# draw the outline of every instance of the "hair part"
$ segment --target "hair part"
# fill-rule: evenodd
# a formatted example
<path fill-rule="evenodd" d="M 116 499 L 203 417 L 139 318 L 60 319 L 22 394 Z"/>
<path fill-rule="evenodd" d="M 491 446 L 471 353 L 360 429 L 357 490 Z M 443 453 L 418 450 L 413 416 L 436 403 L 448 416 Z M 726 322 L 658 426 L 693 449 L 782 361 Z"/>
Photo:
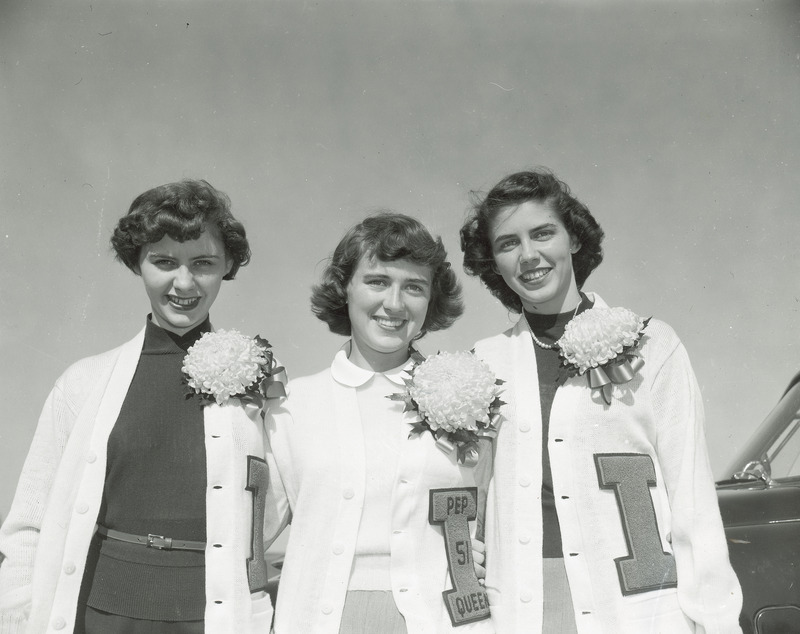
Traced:
<path fill-rule="evenodd" d="M 111 244 L 117 259 L 138 275 L 141 250 L 144 245 L 156 243 L 167 236 L 179 242 L 197 239 L 207 227 L 217 231 L 224 245 L 226 257 L 232 262 L 231 270 L 222 278 L 226 280 L 234 279 L 238 269 L 249 262 L 251 254 L 244 226 L 232 216 L 230 198 L 204 180 L 185 179 L 181 181 L 158 186 L 141 194 L 134 199 L 126 215 L 120 218 L 111 238 Z"/>
<path fill-rule="evenodd" d="M 428 332 L 449 328 L 463 313 L 464 308 L 461 298 L 461 287 L 447 259 L 447 254 L 440 237 L 434 238 L 420 221 L 407 215 L 389 211 L 382 211 L 369 216 L 346 232 L 334 251 L 322 275 L 321 282 L 312 288 L 311 305 L 313 313 L 321 320 L 327 323 L 331 332 L 346 336 L 352 335 L 347 303 L 347 287 L 361 259 L 365 257 L 387 262 L 406 260 L 430 268 L 432 281 L 430 290 L 431 294 L 426 317 L 418 339 Z"/>
<path fill-rule="evenodd" d="M 548 205 L 560 218 L 571 237 L 577 241 L 580 249 L 571 256 L 577 285 L 580 290 L 593 270 L 600 264 L 603 258 L 602 243 L 604 232 L 587 207 L 572 195 L 569 186 L 548 170 L 538 167 L 536 170 L 517 172 L 504 178 L 492 188 L 484 198 L 478 192 L 472 192 L 475 202 L 472 209 L 460 231 L 464 270 L 471 276 L 477 276 L 490 291 L 508 309 L 519 314 L 522 310 L 521 299 L 506 283 L 500 274 L 496 271 L 490 233 L 492 221 L 504 210 L 532 201 Z"/>

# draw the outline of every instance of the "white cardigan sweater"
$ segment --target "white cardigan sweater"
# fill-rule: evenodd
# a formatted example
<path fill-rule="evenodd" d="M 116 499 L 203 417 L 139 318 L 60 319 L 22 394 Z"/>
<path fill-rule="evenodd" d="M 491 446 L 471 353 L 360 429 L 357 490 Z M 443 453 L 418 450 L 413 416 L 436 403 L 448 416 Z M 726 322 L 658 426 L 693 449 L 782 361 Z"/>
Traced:
<path fill-rule="evenodd" d="M 292 525 L 276 603 L 275 634 L 338 634 L 365 497 L 366 476 L 364 440 L 354 381 L 338 382 L 329 368 L 315 375 L 291 381 L 285 408 L 270 408 L 267 419 L 271 447 L 280 475 L 272 475 L 270 495 L 279 493 L 278 478 L 282 481 L 292 514 Z M 394 600 L 405 620 L 409 634 L 455 632 L 491 634 L 494 630 L 490 619 L 452 628 L 441 592 L 452 588 L 448 572 L 442 528 L 428 523 L 429 489 L 476 486 L 486 488 L 489 451 L 482 451 L 478 466 L 471 468 L 456 464 L 454 454 L 446 455 L 437 448 L 430 432 L 408 439 L 414 416 L 411 412 L 399 416 L 387 398 L 387 414 L 397 418 L 397 434 L 401 436 L 402 448 L 395 474 L 391 504 L 391 581 Z M 277 517 L 279 512 L 270 512 L 268 504 L 267 516 Z"/>
<path fill-rule="evenodd" d="M 58 379 L 44 406 L 8 518 L 0 531 L 0 550 L 6 557 L 0 566 L 0 632 L 39 634 L 46 632 L 72 632 L 88 548 L 93 535 L 105 482 L 107 438 L 115 423 L 136 368 L 143 343 L 144 329 L 132 340 L 117 349 L 76 362 Z M 255 423 L 236 401 L 222 408 L 214 404 L 204 408 L 207 467 L 206 631 L 210 633 L 268 633 L 273 612 L 270 599 L 263 590 L 250 594 L 247 569 L 253 546 L 253 492 L 247 490 L 249 483 L 263 489 L 267 486 L 266 469 L 258 467 L 264 461 L 266 440 L 260 416 L 254 415 Z"/>
<path fill-rule="evenodd" d="M 586 376 L 575 376 L 558 388 L 551 410 L 548 445 L 565 562 L 579 633 L 621 634 L 701 632 L 714 633 L 740 632 L 738 620 L 742 599 L 738 581 L 730 565 L 704 438 L 702 399 L 685 350 L 670 326 L 651 319 L 638 350 L 646 364 L 629 383 L 616 387 L 610 406 L 588 387 Z M 476 343 L 476 351 L 506 383 L 503 396 L 505 421 L 499 433 L 487 512 L 487 588 L 498 633 L 541 632 L 542 618 L 541 416 L 534 345 L 523 318 L 510 331 Z M 652 577 L 670 577 L 664 553 L 674 554 L 672 577 L 677 566 L 677 587 L 658 588 Z M 606 305 L 595 295 L 595 306 Z"/>

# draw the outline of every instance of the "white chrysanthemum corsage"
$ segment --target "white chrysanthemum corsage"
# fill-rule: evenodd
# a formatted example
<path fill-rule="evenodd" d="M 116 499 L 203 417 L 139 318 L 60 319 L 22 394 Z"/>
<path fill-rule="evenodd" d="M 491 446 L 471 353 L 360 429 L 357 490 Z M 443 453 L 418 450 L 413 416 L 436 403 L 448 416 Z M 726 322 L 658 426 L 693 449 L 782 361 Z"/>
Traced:
<path fill-rule="evenodd" d="M 224 405 L 233 398 L 262 407 L 265 399 L 285 395 L 282 384 L 273 378 L 284 369 L 276 366 L 269 342 L 259 336 L 252 338 L 244 335 L 236 330 L 219 330 L 205 333 L 188 351 L 183 363 L 183 371 L 187 378 L 187 382 L 192 391 L 208 402 Z"/>
<path fill-rule="evenodd" d="M 609 308 L 603 307 L 594 307 L 578 315 L 567 324 L 563 335 L 558 342 L 563 364 L 570 376 L 586 374 L 590 387 L 594 389 L 600 389 L 606 403 L 610 405 L 612 386 L 630 381 L 638 370 L 644 365 L 644 360 L 633 352 L 640 342 L 649 319 L 643 319 L 628 309 L 620 307 Z"/>
<path fill-rule="evenodd" d="M 421 420 L 413 424 L 410 436 L 430 431 L 437 440 L 437 446 L 447 453 L 457 449 L 457 461 L 468 466 L 477 464 L 479 438 L 496 436 L 499 423 L 499 409 L 504 404 L 499 397 L 503 381 L 496 378 L 487 364 L 476 357 L 473 352 L 441 352 L 426 359 L 414 350 L 412 357 L 416 363 L 410 372 L 411 378 L 406 380 L 406 389 L 403 393 L 391 395 L 391 399 L 405 401 L 405 411 L 416 411 Z"/>

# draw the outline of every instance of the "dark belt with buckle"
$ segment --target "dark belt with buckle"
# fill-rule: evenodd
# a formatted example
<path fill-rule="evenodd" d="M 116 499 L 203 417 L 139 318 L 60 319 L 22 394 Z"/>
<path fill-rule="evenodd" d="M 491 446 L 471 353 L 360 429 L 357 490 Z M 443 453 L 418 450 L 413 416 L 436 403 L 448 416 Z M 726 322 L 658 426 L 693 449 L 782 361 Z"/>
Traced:
<path fill-rule="evenodd" d="M 119 541 L 141 545 L 151 548 L 162 550 L 180 550 L 205 551 L 206 547 L 206 542 L 183 540 L 179 540 L 159 535 L 151 534 L 144 536 L 134 535 L 111 529 L 98 524 L 97 533 L 108 538 Z"/>

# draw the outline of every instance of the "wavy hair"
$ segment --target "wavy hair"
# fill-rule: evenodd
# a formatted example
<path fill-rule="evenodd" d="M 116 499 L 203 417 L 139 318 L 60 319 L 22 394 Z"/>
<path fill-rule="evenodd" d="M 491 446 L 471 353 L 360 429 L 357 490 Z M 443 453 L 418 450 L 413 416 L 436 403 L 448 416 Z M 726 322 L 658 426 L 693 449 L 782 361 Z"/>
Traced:
<path fill-rule="evenodd" d="M 349 230 L 340 241 L 322 275 L 321 282 L 313 287 L 311 299 L 312 312 L 321 320 L 327 323 L 330 330 L 334 333 L 346 336 L 351 336 L 351 325 L 347 304 L 347 287 L 361 258 L 369 256 L 385 263 L 403 259 L 430 268 L 432 277 L 431 296 L 426 317 L 418 338 L 430 331 L 446 329 L 462 315 L 464 309 L 461 299 L 461 287 L 447 259 L 447 253 L 440 238 L 434 239 L 424 225 L 415 218 L 395 212 L 383 211 L 369 216 Z"/>
<path fill-rule="evenodd" d="M 475 202 L 473 208 L 460 231 L 464 270 L 470 275 L 479 277 L 492 294 L 500 300 L 507 309 L 518 313 L 522 311 L 521 299 L 505 282 L 500 274 L 496 271 L 490 235 L 491 223 L 498 214 L 509 207 L 514 207 L 530 201 L 546 204 L 558 214 L 568 232 L 580 243 L 580 249 L 571 257 L 577 285 L 579 290 L 593 270 L 601 263 L 603 256 L 601 245 L 604 237 L 604 232 L 587 207 L 572 195 L 567 184 L 545 169 L 514 173 L 504 178 L 492 188 L 484 198 L 474 191 Z"/>
<path fill-rule="evenodd" d="M 233 263 L 231 269 L 222 279 L 229 280 L 234 278 L 239 268 L 249 262 L 251 254 L 244 226 L 232 216 L 230 198 L 204 180 L 186 180 L 162 185 L 148 190 L 134 199 L 126 215 L 120 218 L 111 238 L 111 244 L 117 259 L 135 273 L 139 274 L 139 259 L 142 246 L 160 241 L 166 235 L 179 242 L 197 239 L 207 226 L 215 228 L 219 233 L 225 248 L 226 255 Z"/>

